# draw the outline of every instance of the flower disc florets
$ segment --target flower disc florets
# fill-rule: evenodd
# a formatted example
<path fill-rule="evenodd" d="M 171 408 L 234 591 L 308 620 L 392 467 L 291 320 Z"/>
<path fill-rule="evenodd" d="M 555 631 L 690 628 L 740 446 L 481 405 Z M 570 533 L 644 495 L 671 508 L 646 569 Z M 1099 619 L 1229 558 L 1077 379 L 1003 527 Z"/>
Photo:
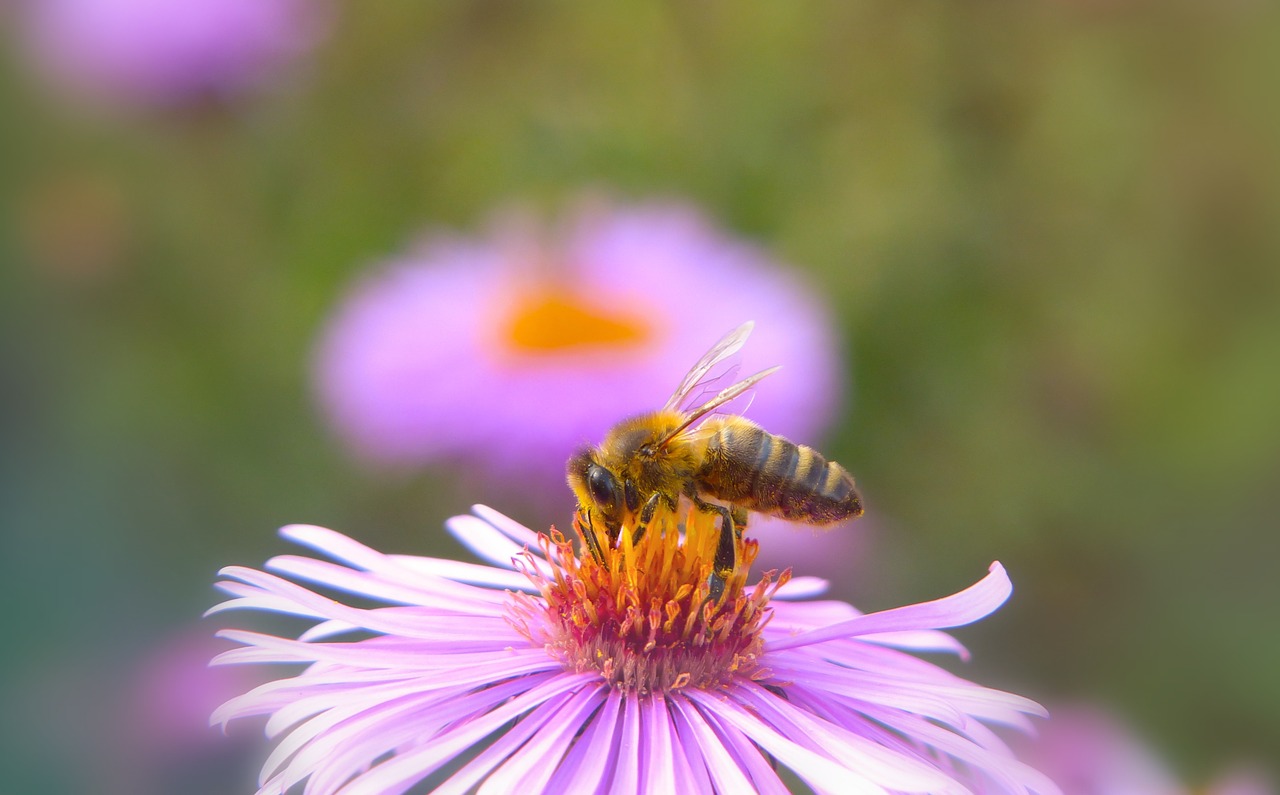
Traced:
<path fill-rule="evenodd" d="M 691 508 L 687 513 L 659 512 L 640 540 L 632 542 L 633 528 L 623 526 L 617 546 L 601 543 L 601 559 L 587 553 L 586 533 L 594 532 L 575 519 L 574 528 L 580 542 L 577 547 L 557 530 L 541 539 L 544 555 L 558 564 L 546 575 L 529 565 L 527 571 L 541 591 L 545 603 L 519 595 L 512 616 L 519 629 L 533 641 L 545 643 L 548 650 L 574 672 L 597 671 L 614 687 L 631 693 L 667 692 L 688 687 L 714 690 L 738 676 L 760 681 L 771 674 L 758 663 L 763 651 L 761 632 L 770 615 L 767 605 L 773 592 L 790 578 L 790 572 L 767 572 L 753 590 L 745 587 L 748 572 L 759 548 L 754 540 L 737 539 L 738 566 L 718 600 L 711 600 L 709 584 L 718 529 L 715 518 Z"/>

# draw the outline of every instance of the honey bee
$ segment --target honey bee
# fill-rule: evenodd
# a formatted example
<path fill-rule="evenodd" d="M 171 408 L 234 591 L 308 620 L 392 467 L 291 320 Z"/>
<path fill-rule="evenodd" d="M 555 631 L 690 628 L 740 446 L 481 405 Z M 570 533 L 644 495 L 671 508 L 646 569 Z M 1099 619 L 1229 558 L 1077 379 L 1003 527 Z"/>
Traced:
<path fill-rule="evenodd" d="M 687 409 L 682 406 L 706 391 L 719 377 L 712 374 L 742 348 L 754 325 L 750 321 L 725 336 L 696 363 L 661 409 L 622 421 L 608 432 L 601 446 L 583 448 L 567 462 L 567 479 L 577 498 L 591 553 L 601 561 L 603 557 L 595 527 L 603 527 L 610 546 L 616 544 L 623 526 L 632 527 L 633 541 L 639 541 L 660 505 L 675 510 L 681 498 L 688 498 L 695 508 L 721 517 L 710 586 L 712 599 L 718 598 L 736 567 L 736 542 L 745 526 L 749 511 L 813 525 L 825 525 L 860 516 L 863 509 L 852 475 L 811 448 L 770 433 L 740 415 L 707 416 L 744 393 L 779 368 L 769 368 L 726 387 L 705 402 Z"/>

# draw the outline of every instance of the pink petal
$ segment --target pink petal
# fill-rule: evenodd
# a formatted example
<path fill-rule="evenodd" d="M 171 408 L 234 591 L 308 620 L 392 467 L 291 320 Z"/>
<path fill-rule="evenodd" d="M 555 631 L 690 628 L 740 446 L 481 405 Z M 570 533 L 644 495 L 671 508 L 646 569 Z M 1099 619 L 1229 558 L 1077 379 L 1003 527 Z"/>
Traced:
<path fill-rule="evenodd" d="M 677 720 L 676 709 L 673 700 L 681 696 L 674 695 L 666 699 L 668 716 L 678 742 L 673 746 L 676 775 L 681 784 L 676 791 L 694 793 L 715 793 L 701 749 L 688 726 L 682 721 Z"/>
<path fill-rule="evenodd" d="M 404 568 L 432 576 L 475 585 L 529 592 L 537 591 L 526 576 L 518 572 L 473 563 L 408 555 L 388 555 L 389 559 Z"/>
<path fill-rule="evenodd" d="M 613 777 L 612 765 L 616 763 L 618 726 L 623 696 L 616 689 L 611 689 L 599 711 L 587 727 L 548 786 L 548 792 L 581 793 L 607 792 Z"/>
<path fill-rule="evenodd" d="M 353 780 L 338 791 L 338 795 L 398 795 L 443 764 L 513 719 L 530 711 L 541 704 L 554 699 L 568 700 L 568 693 L 596 679 L 593 675 L 563 675 L 518 696 L 488 713 L 461 724 L 456 728 L 434 737 L 429 744 L 406 751 L 390 758 Z"/>
<path fill-rule="evenodd" d="M 657 693 L 640 700 L 641 712 L 641 740 L 640 747 L 643 757 L 639 762 L 642 776 L 641 792 L 678 792 L 674 758 L 675 739 L 667 704 L 663 694 Z"/>
<path fill-rule="evenodd" d="M 825 780 L 825 773 L 832 772 L 829 766 L 810 760 L 801 768 L 786 761 L 784 754 L 794 756 L 798 750 L 813 752 L 791 742 L 787 737 L 805 738 L 824 751 L 820 758 L 835 762 L 843 769 L 844 791 L 857 782 L 862 791 L 875 792 L 881 787 L 906 792 L 930 793 L 963 792 L 957 783 L 935 770 L 815 717 L 753 683 L 743 682 L 735 689 L 743 703 L 727 698 L 716 700 L 708 706 L 725 720 L 732 723 L 763 748 L 776 756 L 804 778 L 808 772 L 822 774 L 817 780 Z M 743 706 L 751 706 L 754 713 L 747 713 Z M 781 740 L 780 752 L 773 749 Z M 858 781 L 849 781 L 853 775 Z"/>
<path fill-rule="evenodd" d="M 829 581 L 821 578 L 810 576 L 798 576 L 792 578 L 775 591 L 773 598 L 780 600 L 790 600 L 807 599 L 822 595 L 829 589 Z"/>
<path fill-rule="evenodd" d="M 526 547 L 513 542 L 509 536 L 479 517 L 468 515 L 454 516 L 446 521 L 446 527 L 455 538 L 475 554 L 488 562 L 510 569 L 514 569 L 513 559 L 525 552 Z M 531 565 L 537 571 L 550 575 L 552 571 L 548 564 L 540 557 L 531 556 Z"/>
<path fill-rule="evenodd" d="M 702 758 L 718 792 L 727 793 L 752 792 L 753 787 L 745 772 L 727 751 L 715 735 L 714 731 L 691 701 L 677 696 L 670 701 L 674 709 L 672 713 L 678 724 L 686 729 L 701 753 Z M 698 694 L 698 690 L 688 690 L 689 695 Z"/>
<path fill-rule="evenodd" d="M 769 641 L 766 648 L 772 651 L 808 645 L 846 637 L 880 633 L 956 627 L 972 623 L 990 614 L 1006 601 L 1012 592 L 1012 586 L 1003 567 L 997 561 L 991 565 L 990 573 L 976 584 L 954 595 L 936 600 L 861 616 L 785 639 Z"/>
<path fill-rule="evenodd" d="M 265 568 L 297 578 L 340 590 L 384 601 L 427 607 L 443 612 L 500 614 L 506 602 L 506 593 L 486 588 L 480 588 L 396 567 L 389 560 L 380 572 L 359 571 L 323 561 L 293 556 L 278 556 L 268 561 Z"/>
<path fill-rule="evenodd" d="M 536 793 L 548 791 L 546 787 L 569 746 L 589 716 L 604 700 L 605 684 L 597 681 L 576 694 L 566 705 L 548 716 L 548 726 L 512 754 L 508 760 L 484 782 L 477 795 L 496 795 L 509 792 Z M 529 720 L 528 715 L 520 724 Z"/>
<path fill-rule="evenodd" d="M 475 515 L 487 522 L 520 546 L 538 550 L 538 534 L 520 523 L 489 507 L 481 504 L 472 505 L 472 510 Z"/>
<path fill-rule="evenodd" d="M 756 792 L 766 795 L 789 795 L 789 791 L 769 762 L 764 759 L 758 747 L 737 730 L 724 723 L 712 711 L 706 711 L 703 716 L 713 728 L 736 762 L 751 778 Z"/>

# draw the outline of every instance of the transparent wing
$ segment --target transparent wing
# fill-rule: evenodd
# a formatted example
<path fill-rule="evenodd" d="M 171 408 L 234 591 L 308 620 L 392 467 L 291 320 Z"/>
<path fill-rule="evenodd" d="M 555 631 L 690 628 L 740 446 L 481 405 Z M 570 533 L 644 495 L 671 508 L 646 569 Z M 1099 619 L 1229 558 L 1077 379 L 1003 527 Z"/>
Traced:
<path fill-rule="evenodd" d="M 727 363 L 740 351 L 754 327 L 753 321 L 748 321 L 735 329 L 720 340 L 697 362 L 685 376 L 671 397 L 663 407 L 664 411 L 680 410 L 684 406 L 699 398 L 712 384 L 725 378 L 728 373 L 722 371 L 717 373 L 717 367 Z M 731 363 L 727 369 L 737 372 Z"/>
<path fill-rule="evenodd" d="M 659 444 L 664 445 L 683 433 L 706 415 L 737 398 L 752 389 L 759 381 L 780 369 L 780 366 L 774 366 L 731 385 L 722 390 L 710 400 L 688 411 L 680 425 L 660 440 Z"/>
<path fill-rule="evenodd" d="M 735 383 L 741 367 L 740 354 L 734 355 L 714 368 L 686 394 L 682 398 L 679 405 L 675 409 L 686 413 L 706 403 L 719 393 L 726 385 Z"/>

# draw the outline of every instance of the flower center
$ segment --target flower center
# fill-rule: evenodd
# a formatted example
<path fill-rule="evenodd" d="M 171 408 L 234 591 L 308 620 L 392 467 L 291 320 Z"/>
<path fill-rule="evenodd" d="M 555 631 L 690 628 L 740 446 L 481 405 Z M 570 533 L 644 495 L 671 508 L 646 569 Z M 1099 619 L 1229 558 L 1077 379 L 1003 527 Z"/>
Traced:
<path fill-rule="evenodd" d="M 555 293 L 538 293 L 523 299 L 509 318 L 506 337 L 514 349 L 522 353 L 544 354 L 591 347 L 628 347 L 645 343 L 651 336 L 651 326 L 641 317 L 620 312 L 614 308 L 596 309 L 576 297 Z"/>
<path fill-rule="evenodd" d="M 542 643 L 572 671 L 597 671 L 616 688 L 637 693 L 664 692 L 690 687 L 713 690 L 735 677 L 766 678 L 770 672 L 758 665 L 763 646 L 760 632 L 770 613 L 766 606 L 774 591 L 790 577 L 787 570 L 773 583 L 773 572 L 767 573 L 752 591 L 745 588 L 748 570 L 759 548 L 756 540 L 738 540 L 738 567 L 727 583 L 719 601 L 710 601 L 709 584 L 718 529 L 713 518 L 691 508 L 680 523 L 675 512 L 659 512 L 639 543 L 631 544 L 632 528 L 623 526 L 617 547 L 610 547 L 601 533 L 602 562 L 554 531 L 550 538 L 544 537 L 544 551 L 555 564 L 552 576 L 530 573 L 546 601 L 517 596 L 512 620 L 532 641 Z M 581 540 L 589 530 L 576 520 L 574 527 Z"/>

